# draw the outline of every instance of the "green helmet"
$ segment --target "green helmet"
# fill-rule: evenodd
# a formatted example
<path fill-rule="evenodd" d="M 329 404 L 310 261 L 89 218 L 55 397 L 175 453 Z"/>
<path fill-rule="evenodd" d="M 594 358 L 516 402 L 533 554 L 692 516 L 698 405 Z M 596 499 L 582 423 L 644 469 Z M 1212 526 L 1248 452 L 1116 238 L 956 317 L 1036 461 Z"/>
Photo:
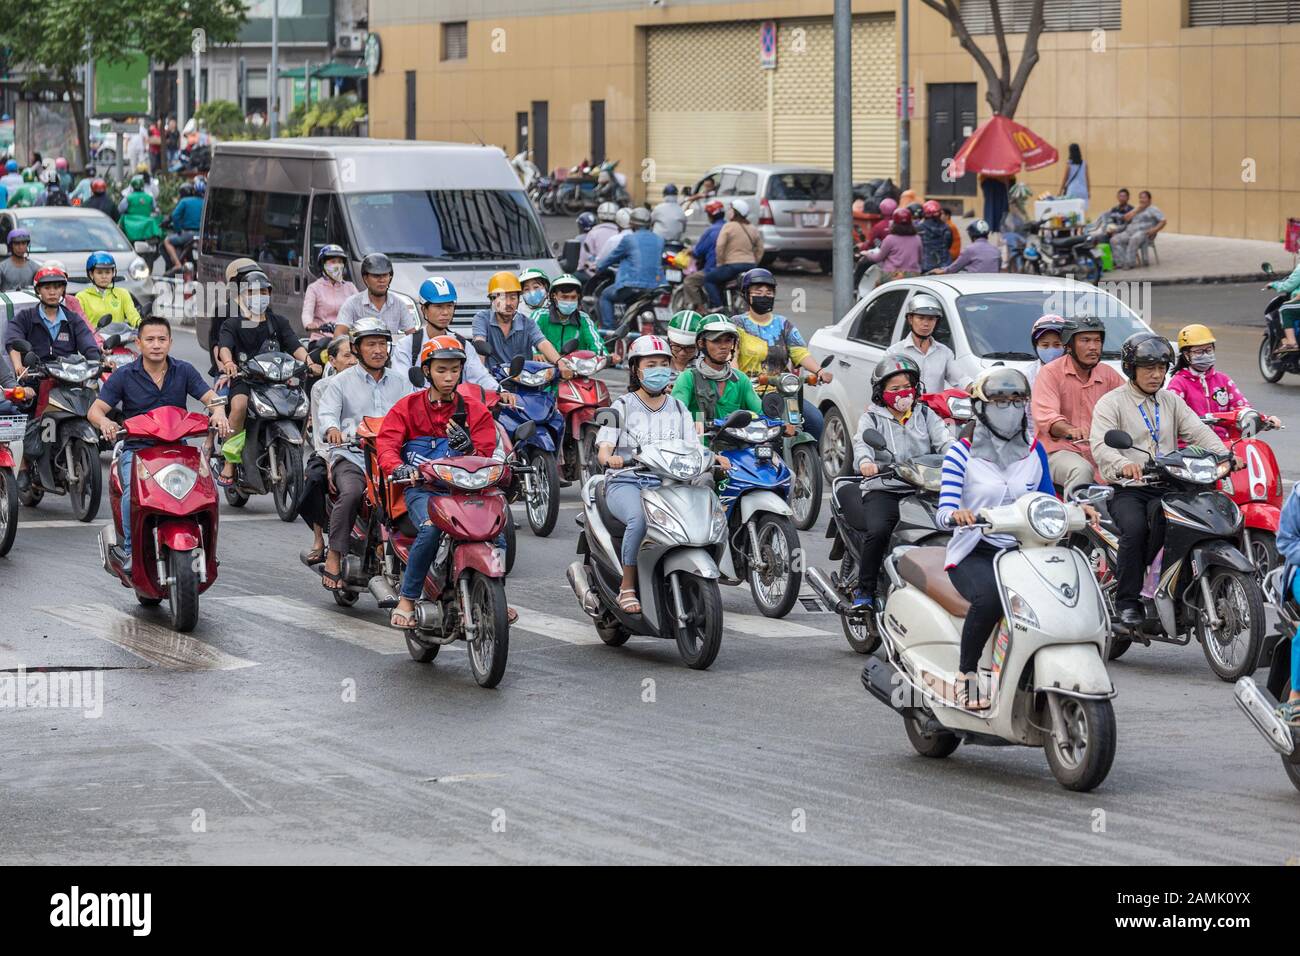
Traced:
<path fill-rule="evenodd" d="M 36 176 L 34 170 L 27 168 L 22 171 L 22 181 L 25 183 L 32 183 L 36 181 Z"/>
<path fill-rule="evenodd" d="M 144 188 L 144 181 L 142 175 L 135 175 L 130 180 L 129 184 L 132 189 L 136 191 L 142 191 Z"/>
<path fill-rule="evenodd" d="M 583 282 L 575 276 L 567 273 L 559 276 L 550 283 L 550 291 L 553 292 L 566 288 L 582 293 Z M 539 276 L 544 279 L 544 276 Z"/>
<path fill-rule="evenodd" d="M 542 270 L 535 268 L 530 268 L 525 270 L 518 275 L 518 280 L 521 286 L 529 280 L 539 280 L 549 288 L 551 284 L 551 280 Z"/>
<path fill-rule="evenodd" d="M 696 334 L 697 338 L 712 339 L 727 335 L 739 338 L 739 331 L 735 324 L 726 316 L 714 314 L 707 317 L 701 317 L 701 321 Z"/>
<path fill-rule="evenodd" d="M 703 319 L 699 313 L 691 310 L 682 310 L 674 314 L 671 318 L 667 328 L 667 336 L 671 343 L 682 345 L 691 345 L 695 344 Z"/>

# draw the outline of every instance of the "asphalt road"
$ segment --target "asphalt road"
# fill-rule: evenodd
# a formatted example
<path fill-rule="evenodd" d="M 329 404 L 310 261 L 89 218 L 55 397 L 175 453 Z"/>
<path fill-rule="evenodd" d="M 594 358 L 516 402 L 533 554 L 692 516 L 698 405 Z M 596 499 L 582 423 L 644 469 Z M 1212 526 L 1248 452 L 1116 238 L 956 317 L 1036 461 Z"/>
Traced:
<path fill-rule="evenodd" d="M 505 680 L 492 692 L 474 685 L 462 644 L 446 648 L 432 665 L 415 664 L 368 596 L 353 610 L 338 609 L 296 557 L 309 533 L 278 521 L 268 498 L 222 514 L 220 578 L 202 601 L 202 620 L 194 634 L 179 638 L 98 567 L 94 524 L 77 524 L 60 498 L 23 511 L 16 546 L 0 564 L 0 667 L 90 668 L 73 675 L 102 681 L 101 710 L 6 707 L 0 684 L 0 716 L 13 770 L 1 780 L 0 861 L 7 863 L 645 862 L 658 863 L 1044 862 L 1053 863 L 1278 863 L 1300 853 L 1300 798 L 1196 647 L 1135 648 L 1113 666 L 1120 745 L 1109 779 L 1094 794 L 1070 794 L 1055 784 L 1040 750 L 965 747 L 943 762 L 915 756 L 896 716 L 864 693 L 857 679 L 864 661 L 845 644 L 834 616 L 799 609 L 782 623 L 760 618 L 747 591 L 724 589 L 726 631 L 720 656 L 708 672 L 688 671 L 670 643 L 636 638 L 618 650 L 601 645 L 565 583 L 562 569 L 573 557 L 576 491 L 566 488 L 560 525 L 545 542 L 523 531 L 508 598 L 520 609 Z M 1253 370 L 1253 290 L 1225 286 L 1158 290 L 1157 327 L 1201 319 L 1219 330 L 1224 362 L 1259 406 L 1296 421 L 1300 381 L 1264 387 Z M 1288 473 L 1300 472 L 1300 448 L 1288 430 L 1275 443 Z M 802 539 L 810 561 L 825 566 L 824 520 Z M 200 350 L 191 334 L 179 333 L 177 354 L 196 361 Z M 801 278 L 828 299 L 825 277 Z"/>

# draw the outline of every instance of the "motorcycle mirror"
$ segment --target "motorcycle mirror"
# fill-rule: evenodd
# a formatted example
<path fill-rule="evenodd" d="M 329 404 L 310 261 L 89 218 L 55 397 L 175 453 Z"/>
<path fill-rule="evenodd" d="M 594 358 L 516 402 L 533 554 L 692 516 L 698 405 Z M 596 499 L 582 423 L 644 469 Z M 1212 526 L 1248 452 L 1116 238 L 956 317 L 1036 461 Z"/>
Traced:
<path fill-rule="evenodd" d="M 24 356 L 24 362 L 26 362 L 26 357 L 32 350 L 32 346 L 28 341 L 21 339 L 15 339 L 9 346 L 9 350 L 15 351 Z"/>
<path fill-rule="evenodd" d="M 34 351 L 30 350 L 30 345 L 23 356 L 23 363 L 27 368 L 40 367 L 42 363 L 40 358 Z"/>
<path fill-rule="evenodd" d="M 530 420 L 522 423 L 514 432 L 512 436 L 512 441 L 516 444 L 522 443 L 532 437 L 536 430 L 536 423 Z"/>
<path fill-rule="evenodd" d="M 862 438 L 865 443 L 874 450 L 879 451 L 887 449 L 887 443 L 882 433 L 873 428 L 865 428 L 862 434 Z"/>
<path fill-rule="evenodd" d="M 153 249 L 150 243 L 143 241 L 136 241 L 133 245 L 133 249 L 137 254 L 144 255 L 152 253 Z"/>
<path fill-rule="evenodd" d="M 596 425 L 603 428 L 607 427 L 616 429 L 620 427 L 619 413 L 612 408 L 605 407 L 598 410 L 593 417 L 593 420 Z"/>
<path fill-rule="evenodd" d="M 1133 442 L 1131 436 L 1125 431 L 1118 429 L 1113 429 L 1107 431 L 1104 437 L 1104 444 L 1109 447 L 1118 450 L 1126 450 L 1133 448 Z"/>
<path fill-rule="evenodd" d="M 568 355 L 579 350 L 580 344 L 579 339 L 572 339 L 564 344 L 560 351 L 562 355 Z"/>
<path fill-rule="evenodd" d="M 1262 272 L 1263 272 L 1267 275 L 1274 275 L 1274 270 L 1270 262 L 1263 262 L 1260 267 Z"/>
<path fill-rule="evenodd" d="M 111 313 L 107 313 L 101 317 L 96 326 L 97 329 L 101 329 L 111 324 L 113 320 L 113 317 Z"/>
<path fill-rule="evenodd" d="M 490 357 L 490 349 L 485 341 L 477 338 L 473 340 L 473 347 L 478 354 L 483 357 Z"/>
<path fill-rule="evenodd" d="M 418 388 L 423 388 L 427 383 L 425 379 L 423 369 L 416 367 L 412 367 L 407 370 L 408 381 L 414 386 Z"/>
<path fill-rule="evenodd" d="M 523 370 L 525 360 L 522 355 L 516 355 L 511 361 L 509 368 L 511 378 L 517 377 Z"/>
<path fill-rule="evenodd" d="M 102 349 L 106 351 L 116 348 L 121 344 L 121 336 L 118 334 L 114 334 L 106 337 L 102 343 Z"/>
<path fill-rule="evenodd" d="M 735 428 L 744 427 L 750 424 L 754 418 L 753 413 L 745 409 L 740 409 L 731 413 L 723 423 L 722 428 Z"/>

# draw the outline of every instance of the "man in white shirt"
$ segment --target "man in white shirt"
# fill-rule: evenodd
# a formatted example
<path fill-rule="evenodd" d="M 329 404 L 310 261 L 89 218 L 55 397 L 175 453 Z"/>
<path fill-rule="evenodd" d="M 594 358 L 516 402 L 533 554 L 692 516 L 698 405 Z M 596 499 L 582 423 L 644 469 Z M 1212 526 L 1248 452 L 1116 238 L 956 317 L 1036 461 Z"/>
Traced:
<path fill-rule="evenodd" d="M 665 186 L 663 192 L 663 199 L 651 212 L 652 230 L 667 242 L 679 242 L 683 240 L 687 223 L 687 216 L 678 201 L 678 191 L 676 186 L 670 183 Z"/>
<path fill-rule="evenodd" d="M 971 380 L 962 374 L 956 364 L 955 355 L 951 349 L 934 339 L 934 331 L 943 313 L 942 305 L 935 297 L 927 293 L 915 294 L 908 306 L 907 323 L 911 333 L 889 348 L 886 355 L 905 356 L 915 361 L 921 370 L 921 379 L 926 392 L 937 393 L 949 387 L 967 388 Z"/>

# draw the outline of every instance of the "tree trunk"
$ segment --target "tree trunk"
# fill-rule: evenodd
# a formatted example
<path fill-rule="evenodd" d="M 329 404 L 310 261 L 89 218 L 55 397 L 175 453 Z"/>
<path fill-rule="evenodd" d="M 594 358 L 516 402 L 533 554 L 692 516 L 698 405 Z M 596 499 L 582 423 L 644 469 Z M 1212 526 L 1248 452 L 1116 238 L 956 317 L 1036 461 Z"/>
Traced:
<path fill-rule="evenodd" d="M 1010 73 L 1010 61 L 999 2 L 992 0 L 991 7 L 995 29 L 994 38 L 997 45 L 1001 72 L 980 48 L 962 20 L 957 0 L 921 0 L 925 5 L 947 19 L 960 45 L 976 62 L 984 76 L 987 88 L 986 99 L 993 114 L 1013 118 L 1032 70 L 1038 61 L 1038 41 L 1044 27 L 1044 0 L 1035 0 L 1022 54 L 1014 78 Z"/>
<path fill-rule="evenodd" d="M 89 163 L 89 153 L 88 132 L 85 114 L 85 100 L 77 100 L 77 84 L 73 75 L 65 74 L 61 79 L 64 91 L 72 108 L 75 129 L 78 141 L 78 157 L 81 170 L 85 170 Z"/>

